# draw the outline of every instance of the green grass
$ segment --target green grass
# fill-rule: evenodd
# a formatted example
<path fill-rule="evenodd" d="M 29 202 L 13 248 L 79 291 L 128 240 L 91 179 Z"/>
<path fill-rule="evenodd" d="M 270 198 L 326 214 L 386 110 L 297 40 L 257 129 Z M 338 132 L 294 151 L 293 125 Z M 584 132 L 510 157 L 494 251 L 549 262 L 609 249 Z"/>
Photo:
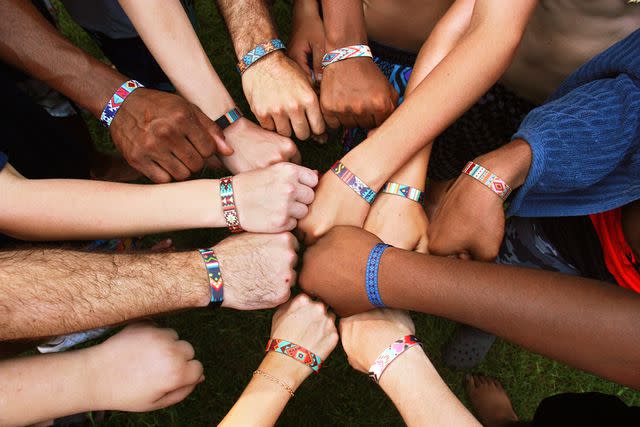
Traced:
<path fill-rule="evenodd" d="M 262 350 L 268 336 L 271 313 L 266 311 L 253 312 L 215 311 L 198 310 L 168 317 L 164 320 L 166 325 L 176 329 L 182 337 L 194 345 L 198 358 L 203 362 L 207 380 L 183 402 L 170 408 L 146 414 L 112 413 L 103 426 L 209 426 L 222 419 L 242 391 L 263 356 Z M 327 362 L 322 375 L 308 379 L 282 414 L 278 425 L 333 426 L 404 425 L 396 410 L 383 393 L 364 376 L 351 370 L 339 345 Z M 530 417 L 541 399 L 559 392 L 601 391 L 619 396 L 630 404 L 640 405 L 640 393 L 568 367 L 498 340 L 485 361 L 477 370 L 499 378 L 511 395 L 516 412 L 525 419 Z M 198 1 L 197 7 L 200 23 L 198 32 L 214 66 L 243 111 L 250 111 L 243 96 L 239 77 L 234 69 L 235 57 L 225 29 L 212 1 Z M 424 314 L 414 314 L 418 335 L 425 340 L 428 353 L 445 380 L 459 397 L 467 404 L 461 384 L 463 373 L 447 369 L 440 361 L 440 349 L 454 331 L 455 323 Z M 334 139 L 324 147 L 304 142 L 299 143 L 306 166 L 324 170 L 339 156 L 340 149 Z M 170 234 L 180 249 L 206 245 L 224 236 L 221 231 L 194 230 Z M 62 12 L 62 31 L 76 43 L 98 57 L 102 57 L 94 43 Z M 281 0 L 276 2 L 274 13 L 283 39 L 287 37 L 290 22 L 287 4 Z M 93 118 L 86 117 L 92 133 L 101 149 L 113 149 L 108 134 Z M 155 240 L 165 236 L 152 236 Z"/>

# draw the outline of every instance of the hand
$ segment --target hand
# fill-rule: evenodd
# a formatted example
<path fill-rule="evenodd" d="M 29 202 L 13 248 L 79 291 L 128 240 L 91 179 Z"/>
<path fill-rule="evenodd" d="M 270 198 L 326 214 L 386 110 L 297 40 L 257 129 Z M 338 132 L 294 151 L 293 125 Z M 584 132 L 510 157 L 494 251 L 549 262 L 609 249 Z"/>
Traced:
<path fill-rule="evenodd" d="M 355 369 L 364 373 L 368 373 L 369 369 L 381 352 L 395 341 L 407 335 L 415 335 L 415 326 L 408 312 L 400 310 L 376 309 L 368 312 L 340 319 L 339 329 L 343 347 L 348 357 L 349 364 Z"/>
<path fill-rule="evenodd" d="M 266 167 L 273 164 L 290 161 L 299 164 L 301 160 L 300 154 L 295 144 L 291 139 L 281 136 L 274 132 L 265 130 L 245 118 L 241 118 L 230 126 L 224 131 L 227 144 L 234 149 L 234 154 L 221 159 L 227 169 L 234 174 L 245 172 Z"/>
<path fill-rule="evenodd" d="M 129 164 L 156 183 L 166 183 L 173 179 L 186 180 L 191 174 L 199 171 L 203 168 L 205 160 L 215 154 L 226 156 L 232 154 L 233 150 L 226 142 L 221 129 L 194 105 L 177 95 L 149 89 L 139 88 L 127 98 L 112 121 L 110 130 L 114 143 Z"/>
<path fill-rule="evenodd" d="M 290 289 L 295 283 L 296 274 L 294 268 L 297 263 L 298 242 L 291 233 L 269 234 L 256 234 L 244 233 L 239 235 L 228 237 L 214 247 L 215 252 L 218 257 L 224 285 L 224 300 L 221 306 L 241 310 L 252 310 L 273 308 L 287 301 L 290 296 Z"/>
<path fill-rule="evenodd" d="M 277 131 L 281 136 L 291 137 L 292 129 L 299 140 L 307 140 L 312 134 L 317 135 L 325 133 L 325 125 L 318 99 L 309 79 L 295 62 L 290 59 L 281 52 L 275 52 L 258 61 L 241 75 L 244 92 L 253 112 L 262 127 L 268 130 Z"/>
<path fill-rule="evenodd" d="M 318 184 L 318 177 L 317 173 L 307 168 L 289 163 L 279 163 L 264 169 L 243 173 L 234 177 L 235 197 L 240 222 L 246 231 L 262 233 L 273 233 L 293 230 L 296 226 L 298 220 L 304 218 L 308 212 L 308 205 L 314 200 L 313 188 Z"/>
<path fill-rule="evenodd" d="M 297 63 L 300 68 L 318 82 L 322 80 L 322 58 L 325 52 L 324 44 L 325 44 L 324 26 L 318 10 L 318 4 L 316 0 L 299 1 L 299 0 L 294 2 L 293 9 L 293 20 L 289 42 L 287 51 L 289 56 Z M 310 56 L 312 59 L 312 64 L 307 63 Z"/>
<path fill-rule="evenodd" d="M 333 227 L 339 225 L 348 225 L 362 227 L 368 213 L 370 205 L 336 176 L 331 170 L 322 176 L 317 187 L 314 201 L 309 207 L 309 214 L 298 223 L 298 233 L 307 245 L 311 245 Z"/>
<path fill-rule="evenodd" d="M 194 349 L 188 342 L 179 340 L 178 335 L 174 330 L 157 328 L 148 323 L 137 323 L 128 326 L 101 344 L 81 351 L 86 351 L 89 374 L 87 378 L 91 385 L 90 398 L 96 402 L 95 409 L 146 412 L 166 407 L 181 401 L 191 393 L 198 384 L 204 381 L 203 366 L 199 361 L 194 359 Z"/>
<path fill-rule="evenodd" d="M 320 102 L 325 120 L 329 127 L 336 128 L 342 125 L 350 128 L 354 127 L 371 128 L 380 126 L 384 121 L 395 109 L 399 96 L 393 87 L 371 59 L 367 58 L 354 58 L 337 62 L 328 66 L 324 70 L 321 88 Z"/>
<path fill-rule="evenodd" d="M 423 206 L 416 202 L 393 194 L 379 193 L 364 224 L 364 229 L 378 236 L 382 241 L 395 247 L 407 250 L 414 250 L 421 253 L 427 253 L 428 247 L 428 220 Z"/>
<path fill-rule="evenodd" d="M 310 295 L 319 297 L 335 311 L 339 316 L 347 316 L 372 309 L 373 307 L 369 301 L 365 291 L 365 273 L 368 256 L 371 250 L 380 240 L 374 235 L 356 227 L 339 226 L 335 227 L 314 245 L 306 249 L 304 256 L 299 284 L 304 291 Z"/>

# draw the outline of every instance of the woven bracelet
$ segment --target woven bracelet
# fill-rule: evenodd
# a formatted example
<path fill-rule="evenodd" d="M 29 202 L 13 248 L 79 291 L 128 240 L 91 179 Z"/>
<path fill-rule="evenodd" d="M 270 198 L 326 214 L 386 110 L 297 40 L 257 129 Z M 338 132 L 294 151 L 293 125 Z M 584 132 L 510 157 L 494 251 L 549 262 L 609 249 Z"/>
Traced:
<path fill-rule="evenodd" d="M 207 248 L 198 250 L 203 259 L 208 274 L 209 284 L 211 292 L 211 297 L 209 306 L 216 306 L 223 302 L 224 297 L 223 288 L 224 283 L 222 277 L 219 260 L 214 252 L 213 248 Z"/>
<path fill-rule="evenodd" d="M 243 117 L 242 113 L 236 106 L 230 110 L 222 116 L 215 120 L 215 123 L 219 126 L 222 131 L 238 120 Z"/>
<path fill-rule="evenodd" d="M 314 373 L 318 374 L 320 369 L 322 366 L 322 359 L 310 351 L 303 347 L 294 343 L 284 340 L 275 338 L 271 338 L 267 344 L 266 348 L 266 352 L 272 351 L 278 353 L 288 356 L 310 367 Z"/>
<path fill-rule="evenodd" d="M 462 171 L 462 173 L 472 177 L 480 182 L 496 194 L 504 201 L 508 198 L 512 190 L 510 186 L 506 184 L 506 182 L 499 177 L 480 165 L 471 161 L 470 160 Z"/>
<path fill-rule="evenodd" d="M 100 120 L 105 127 L 109 128 L 113 119 L 127 97 L 137 89 L 143 87 L 144 87 L 141 83 L 135 80 L 128 80 L 119 87 L 112 96 L 106 105 L 101 115 Z"/>
<path fill-rule="evenodd" d="M 380 263 L 383 253 L 390 245 L 378 243 L 372 249 L 369 255 L 366 267 L 366 271 L 365 284 L 367 296 L 370 302 L 373 306 L 381 308 L 386 307 L 379 293 L 378 282 L 379 263 Z"/>
<path fill-rule="evenodd" d="M 396 183 L 392 182 L 387 182 L 381 191 L 383 193 L 392 194 L 415 201 L 420 204 L 424 204 L 424 192 L 416 188 L 406 185 Z"/>
<path fill-rule="evenodd" d="M 372 204 L 377 194 L 353 173 L 342 163 L 339 161 L 333 165 L 331 169 L 338 177 L 341 180 L 368 203 Z"/>
<path fill-rule="evenodd" d="M 233 233 L 239 233 L 244 231 L 240 223 L 238 213 L 236 209 L 235 202 L 232 180 L 233 177 L 229 176 L 220 179 L 220 194 L 224 218 L 230 231 Z"/>
<path fill-rule="evenodd" d="M 239 73 L 242 74 L 251 66 L 265 56 L 278 50 L 286 49 L 285 43 L 278 39 L 273 39 L 258 45 L 253 49 L 245 54 L 237 64 L 236 68 Z"/>
<path fill-rule="evenodd" d="M 353 45 L 333 50 L 325 54 L 322 59 L 321 63 L 323 68 L 327 67 L 329 65 L 342 60 L 355 58 L 366 57 L 373 58 L 370 47 L 366 45 Z"/>
<path fill-rule="evenodd" d="M 389 366 L 390 363 L 407 350 L 419 345 L 422 346 L 422 342 L 414 335 L 407 335 L 393 343 L 379 355 L 373 364 L 369 369 L 369 376 L 374 382 L 379 383 L 380 378 L 385 369 Z"/>

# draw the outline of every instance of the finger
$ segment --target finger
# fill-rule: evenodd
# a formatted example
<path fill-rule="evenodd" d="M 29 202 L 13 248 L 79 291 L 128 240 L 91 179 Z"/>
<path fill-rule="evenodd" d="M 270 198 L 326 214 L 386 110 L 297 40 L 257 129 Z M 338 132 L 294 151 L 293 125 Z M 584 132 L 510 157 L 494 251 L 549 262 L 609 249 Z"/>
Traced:
<path fill-rule="evenodd" d="M 313 64 L 312 64 L 315 77 L 318 82 L 322 81 L 323 72 L 322 63 L 322 58 L 325 52 L 323 47 L 315 44 L 312 48 L 312 54 Z"/>
<path fill-rule="evenodd" d="M 311 78 L 312 71 L 307 59 L 309 52 L 305 50 L 297 50 L 291 51 L 290 49 L 289 53 L 289 57 Z"/>
<path fill-rule="evenodd" d="M 319 102 L 316 98 L 307 108 L 305 113 L 312 132 L 315 135 L 321 135 L 325 133 L 326 129 L 325 123 L 321 112 Z"/>
<path fill-rule="evenodd" d="M 340 127 L 341 123 L 337 116 L 334 114 L 323 109 L 323 111 L 322 109 L 324 119 L 327 125 L 328 126 L 333 129 L 336 129 Z"/>
<path fill-rule="evenodd" d="M 260 117 L 256 116 L 261 127 L 264 129 L 272 131 L 276 131 L 276 126 L 273 119 L 270 115 L 266 115 L 268 116 Z"/>
<path fill-rule="evenodd" d="M 189 140 L 184 139 L 181 144 L 176 144 L 173 149 L 173 155 L 184 165 L 188 168 L 191 173 L 199 172 L 204 166 L 204 160 L 200 154 L 190 142 Z"/>
<path fill-rule="evenodd" d="M 375 121 L 374 116 L 368 113 L 363 113 L 365 114 L 354 114 L 353 116 L 355 121 L 357 122 L 358 126 L 364 129 L 369 129 L 377 127 Z"/>
<path fill-rule="evenodd" d="M 186 386 L 194 384 L 197 384 L 203 374 L 204 370 L 202 363 L 198 360 L 194 359 L 190 359 L 187 363 L 185 370 L 184 381 L 179 385 Z"/>
<path fill-rule="evenodd" d="M 176 349 L 177 351 L 184 356 L 185 360 L 191 361 L 190 360 L 194 359 L 195 355 L 195 351 L 193 347 L 189 342 L 183 340 L 179 340 L 175 343 Z"/>
<path fill-rule="evenodd" d="M 159 331 L 160 333 L 164 335 L 168 338 L 177 341 L 179 337 L 178 333 L 174 329 L 166 328 L 161 328 Z"/>
<path fill-rule="evenodd" d="M 300 248 L 300 244 L 298 240 L 290 233 L 286 233 L 290 236 L 287 236 L 291 239 L 290 241 L 292 245 L 295 252 L 298 253 Z"/>
<path fill-rule="evenodd" d="M 278 133 L 283 136 L 290 137 L 292 132 L 291 124 L 287 115 L 283 114 L 273 114 L 272 117 L 275 124 L 276 129 Z"/>
<path fill-rule="evenodd" d="M 293 218 L 300 219 L 304 218 L 308 213 L 309 209 L 307 205 L 302 203 L 297 202 L 293 202 L 295 203 L 292 203 L 289 209 L 289 213 Z"/>
<path fill-rule="evenodd" d="M 172 153 L 160 159 L 155 160 L 162 166 L 165 171 L 169 172 L 174 179 L 178 181 L 183 181 L 190 177 L 191 173 L 189 169 L 176 157 Z"/>
<path fill-rule="evenodd" d="M 350 128 L 361 127 L 358 122 L 355 115 L 354 115 L 350 113 L 346 113 L 338 116 L 339 119 L 341 124 L 345 127 Z"/>
<path fill-rule="evenodd" d="M 155 183 L 168 183 L 172 181 L 172 176 L 163 168 L 153 160 L 149 160 L 144 166 L 144 167 L 139 169 L 142 173 Z"/>
<path fill-rule="evenodd" d="M 419 253 L 426 254 L 428 253 L 428 239 L 426 236 L 422 236 L 418 243 L 418 244 L 415 249 L 415 251 Z"/>
<path fill-rule="evenodd" d="M 314 191 L 310 187 L 303 185 L 297 185 L 295 193 L 295 200 L 305 205 L 308 205 L 312 203 L 314 199 Z"/>
<path fill-rule="evenodd" d="M 211 138 L 212 138 L 215 144 L 215 150 L 220 155 L 228 156 L 233 154 L 234 150 L 226 141 L 222 129 L 212 120 L 207 116 L 198 108 L 194 106 L 196 117 L 200 124 Z M 209 158 L 213 153 L 209 155 L 200 152 L 203 158 Z M 200 151 L 200 146 L 195 147 Z"/>
<path fill-rule="evenodd" d="M 305 140 L 309 138 L 311 134 L 311 131 L 304 110 L 300 108 L 299 110 L 289 112 L 290 121 L 294 132 L 297 138 L 301 140 Z"/>
<path fill-rule="evenodd" d="M 175 404 L 184 400 L 187 396 L 193 392 L 198 383 L 182 387 L 166 394 L 155 402 L 154 401 L 154 406 L 158 409 L 164 408 Z"/>
<path fill-rule="evenodd" d="M 192 126 L 188 126 L 185 131 L 185 135 L 188 140 L 194 149 L 199 153 L 200 157 L 208 158 L 215 154 L 216 154 L 216 143 L 212 136 L 208 132 L 198 115 L 198 113 L 194 111 L 196 119 Z M 210 120 L 207 117 L 206 120 Z"/>
<path fill-rule="evenodd" d="M 299 170 L 298 181 L 299 183 L 312 188 L 316 187 L 319 179 L 318 172 L 312 170 L 302 166 Z"/>

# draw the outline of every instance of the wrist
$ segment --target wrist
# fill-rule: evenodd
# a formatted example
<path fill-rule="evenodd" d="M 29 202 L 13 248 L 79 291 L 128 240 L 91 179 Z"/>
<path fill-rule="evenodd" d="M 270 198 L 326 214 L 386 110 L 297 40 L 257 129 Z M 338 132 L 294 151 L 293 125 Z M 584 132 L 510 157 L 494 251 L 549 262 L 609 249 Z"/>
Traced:
<path fill-rule="evenodd" d="M 279 49 L 265 55 L 255 62 L 242 73 L 241 78 L 244 79 L 246 75 L 251 76 L 253 72 L 253 74 L 276 69 L 286 60 L 286 55 L 284 49 Z"/>
<path fill-rule="evenodd" d="M 401 393 L 412 387 L 413 381 L 413 373 L 417 373 L 424 364 L 430 362 L 421 346 L 415 346 L 405 351 L 392 362 L 385 370 L 379 381 L 380 387 L 384 390 L 387 395 L 391 396 L 398 393 Z M 412 373 L 411 378 L 406 375 L 410 372 Z"/>
<path fill-rule="evenodd" d="M 515 140 L 502 147 L 484 155 L 480 156 L 473 161 L 482 166 L 505 181 L 512 189 L 516 189 L 524 184 L 532 161 L 532 155 L 530 147 L 524 140 Z"/>
<path fill-rule="evenodd" d="M 311 368 L 287 356 L 273 352 L 268 352 L 262 362 L 259 368 L 267 372 L 288 384 L 294 391 L 306 380 L 312 372 Z"/>
<path fill-rule="evenodd" d="M 193 289 L 185 295 L 188 300 L 187 307 L 197 308 L 206 307 L 211 303 L 211 298 L 212 294 L 209 276 L 209 273 L 202 255 L 198 250 L 187 252 L 184 253 L 189 256 L 184 260 L 190 266 L 190 271 L 194 272 L 193 279 Z M 225 295 L 222 305 L 226 302 L 228 295 Z M 215 253 L 215 247 L 213 249 Z"/>
<path fill-rule="evenodd" d="M 352 150 L 344 156 L 341 161 L 347 168 L 357 176 L 370 188 L 376 192 L 378 192 L 387 181 L 388 177 L 383 173 L 384 168 L 378 168 L 376 165 L 377 162 L 371 159 L 367 156 L 360 156 L 353 154 L 355 150 Z M 371 171 L 378 171 L 379 173 L 372 174 Z"/>

